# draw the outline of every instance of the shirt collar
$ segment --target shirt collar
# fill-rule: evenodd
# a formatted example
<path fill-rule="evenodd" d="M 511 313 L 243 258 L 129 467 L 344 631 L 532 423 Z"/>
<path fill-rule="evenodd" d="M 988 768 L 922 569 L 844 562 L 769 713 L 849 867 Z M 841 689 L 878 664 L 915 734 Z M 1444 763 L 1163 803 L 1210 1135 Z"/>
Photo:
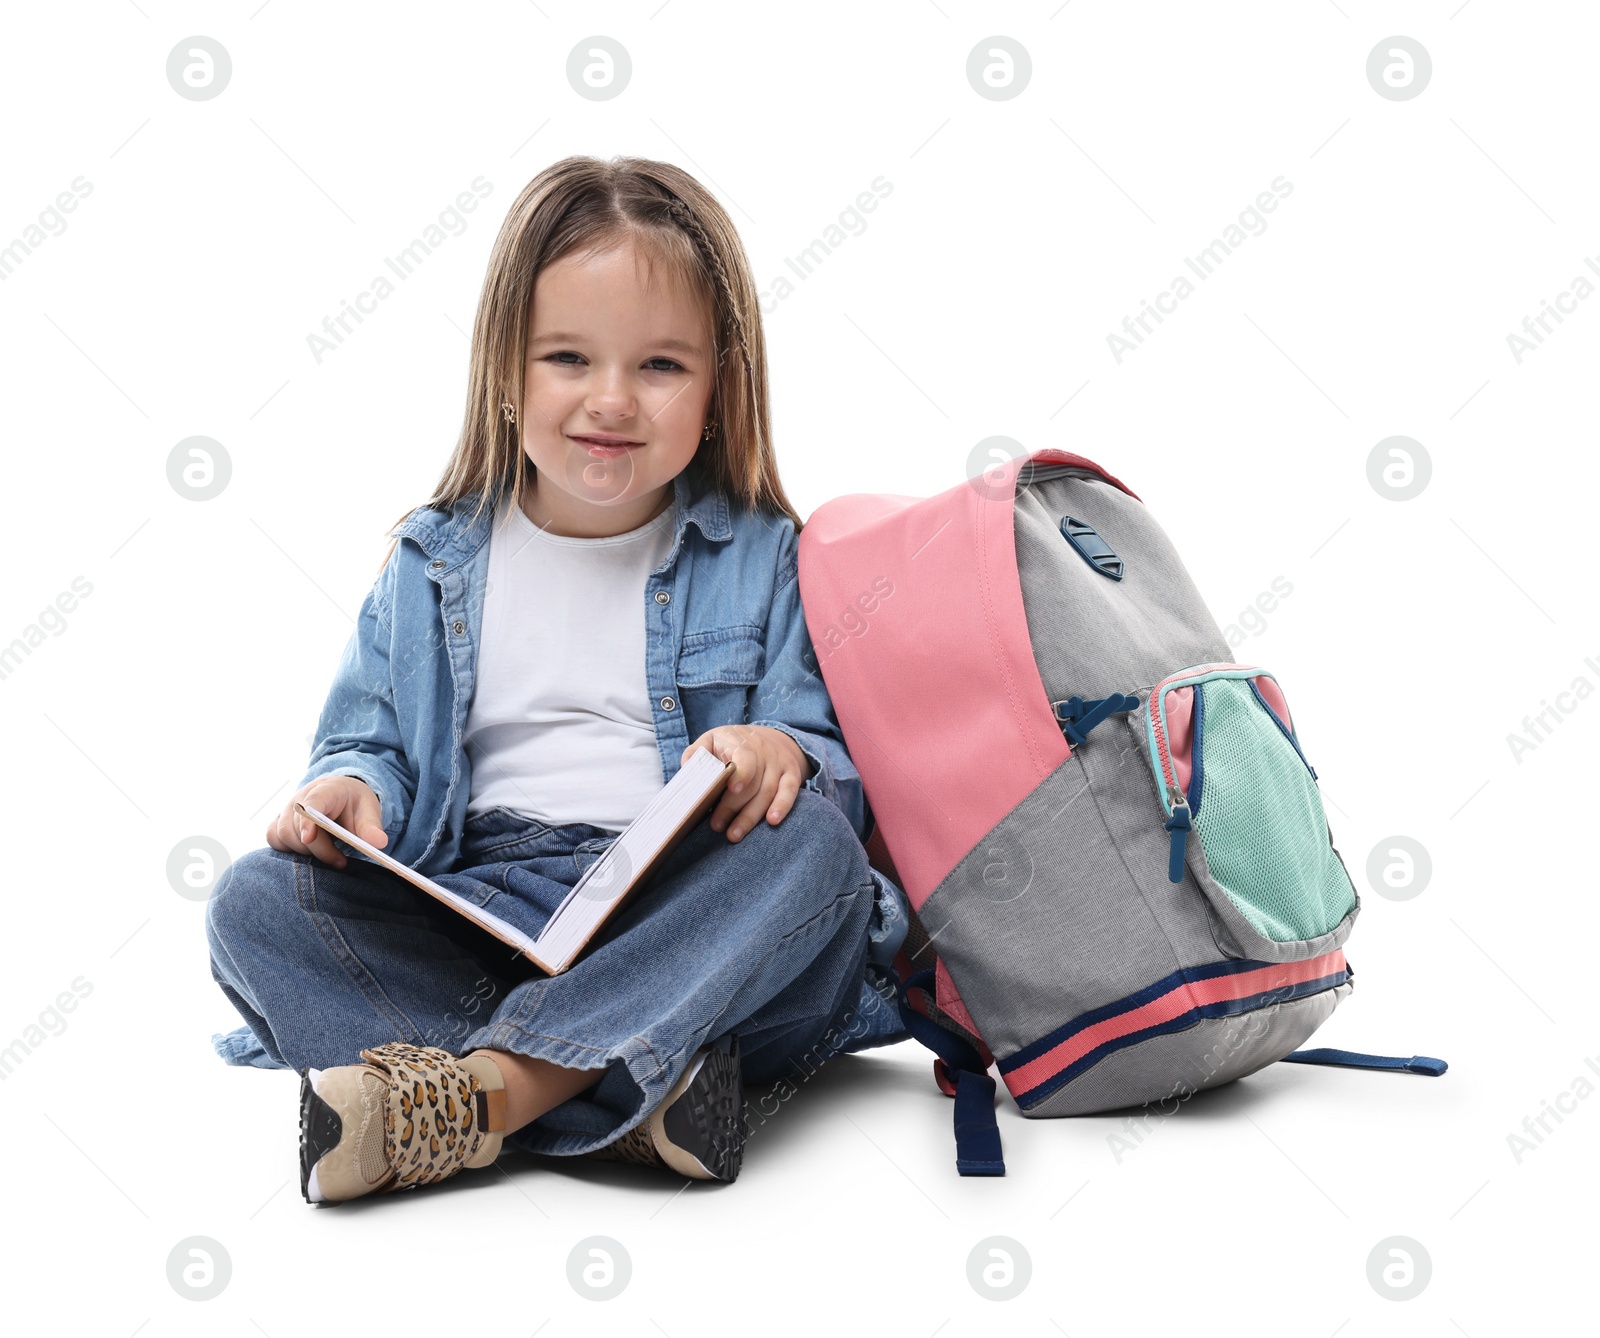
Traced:
<path fill-rule="evenodd" d="M 707 539 L 717 541 L 728 540 L 732 535 L 727 498 L 718 490 L 708 485 L 697 490 L 689 478 L 690 470 L 686 468 L 675 477 L 674 484 L 678 518 L 676 528 L 675 547 L 680 544 L 687 524 L 693 520 Z"/>

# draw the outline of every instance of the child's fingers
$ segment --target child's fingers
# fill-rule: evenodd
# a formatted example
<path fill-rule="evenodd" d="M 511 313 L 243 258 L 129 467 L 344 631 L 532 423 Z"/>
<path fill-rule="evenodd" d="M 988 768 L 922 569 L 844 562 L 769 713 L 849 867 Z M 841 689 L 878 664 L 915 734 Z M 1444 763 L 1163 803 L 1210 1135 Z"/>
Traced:
<path fill-rule="evenodd" d="M 279 851 L 287 852 L 292 849 L 289 839 L 292 829 L 284 814 L 275 814 L 269 823 L 266 835 L 268 846 Z"/>
<path fill-rule="evenodd" d="M 315 834 L 306 845 L 308 852 L 320 860 L 336 868 L 344 868 L 348 861 L 333 843 L 331 836 L 321 828 L 312 823 Z"/>
<path fill-rule="evenodd" d="M 761 754 L 748 742 L 745 733 L 724 729 L 714 741 L 712 749 L 717 756 L 735 766 L 711 816 L 713 830 L 721 831 L 736 812 L 748 804 L 752 789 L 760 783 L 765 767 Z"/>
<path fill-rule="evenodd" d="M 291 853 L 302 854 L 309 853 L 307 842 L 309 837 L 303 828 L 307 826 L 315 827 L 297 812 L 292 799 L 287 807 L 275 820 L 274 831 L 276 848 Z"/>
<path fill-rule="evenodd" d="M 738 741 L 738 737 L 730 727 L 720 727 L 706 731 L 686 747 L 680 755 L 680 765 L 687 761 L 688 757 L 698 748 L 702 748 L 725 761 L 729 760 L 726 751 Z"/>
<path fill-rule="evenodd" d="M 798 774 L 790 771 L 785 771 L 779 782 L 776 795 L 766 813 L 766 821 L 775 826 L 785 818 L 793 805 L 802 783 Z"/>
<path fill-rule="evenodd" d="M 381 810 L 376 796 L 365 783 L 353 778 L 334 777 L 315 782 L 297 797 L 298 801 L 318 810 L 374 845 L 385 845 L 387 838 L 381 827 Z M 286 808 L 285 825 L 296 840 L 293 850 L 311 855 L 334 868 L 343 869 L 348 865 L 348 857 L 339 850 L 330 834 L 295 808 L 295 799 Z"/>
<path fill-rule="evenodd" d="M 719 832 L 724 830 L 733 817 L 742 807 L 745 801 L 743 797 L 732 793 L 732 783 L 730 779 L 712 812 L 709 819 L 712 829 Z"/>
<path fill-rule="evenodd" d="M 735 771 L 730 778 L 728 788 L 729 793 L 738 796 L 741 804 L 747 801 L 750 793 L 761 783 L 766 767 L 765 760 L 757 749 L 746 742 L 741 742 L 730 755 L 729 759 L 735 766 Z"/>
<path fill-rule="evenodd" d="M 739 811 L 730 823 L 727 834 L 730 841 L 737 841 L 757 825 L 771 805 L 779 790 L 781 774 L 777 767 L 770 767 L 766 771 L 758 790 Z"/>
<path fill-rule="evenodd" d="M 386 845 L 387 837 L 382 825 L 381 806 L 375 793 L 364 787 L 365 791 L 358 799 L 352 829 L 372 846 L 380 848 Z"/>

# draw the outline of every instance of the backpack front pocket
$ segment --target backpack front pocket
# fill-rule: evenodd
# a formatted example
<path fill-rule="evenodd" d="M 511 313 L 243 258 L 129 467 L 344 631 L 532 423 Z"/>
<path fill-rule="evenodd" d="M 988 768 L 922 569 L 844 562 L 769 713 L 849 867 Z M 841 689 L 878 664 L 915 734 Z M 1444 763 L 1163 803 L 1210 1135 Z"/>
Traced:
<path fill-rule="evenodd" d="M 1188 865 L 1203 889 L 1223 894 L 1254 933 L 1276 944 L 1315 940 L 1334 931 L 1357 907 L 1356 892 L 1332 843 L 1315 776 L 1300 747 L 1285 698 L 1274 676 L 1258 666 L 1206 665 L 1181 670 L 1158 683 L 1150 693 L 1146 715 L 1150 755 L 1170 834 L 1168 879 L 1180 882 Z"/>

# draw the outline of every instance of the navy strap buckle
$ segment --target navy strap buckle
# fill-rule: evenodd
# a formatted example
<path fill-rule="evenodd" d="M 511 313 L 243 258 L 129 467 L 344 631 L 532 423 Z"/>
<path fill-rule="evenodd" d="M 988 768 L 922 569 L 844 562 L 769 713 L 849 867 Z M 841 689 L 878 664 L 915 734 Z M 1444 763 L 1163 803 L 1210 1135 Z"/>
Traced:
<path fill-rule="evenodd" d="M 1051 703 L 1053 712 L 1067 741 L 1074 747 L 1083 746 L 1091 730 L 1111 715 L 1137 710 L 1140 704 L 1139 697 L 1127 694 L 1113 693 L 1102 699 L 1088 699 L 1075 695 L 1063 701 Z"/>

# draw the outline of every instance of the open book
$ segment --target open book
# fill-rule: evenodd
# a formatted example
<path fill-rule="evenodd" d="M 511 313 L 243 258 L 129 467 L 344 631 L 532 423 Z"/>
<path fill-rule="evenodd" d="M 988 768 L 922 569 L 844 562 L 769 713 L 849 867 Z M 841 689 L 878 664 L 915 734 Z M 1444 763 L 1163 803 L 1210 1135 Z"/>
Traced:
<path fill-rule="evenodd" d="M 531 933 L 531 922 L 520 925 L 493 913 L 383 853 L 313 807 L 296 802 L 296 809 L 336 838 L 458 912 L 521 953 L 550 975 L 562 973 L 573 963 L 603 923 L 650 880 L 670 851 L 711 810 L 734 768 L 703 747 L 692 752 L 669 783 L 652 798 L 640 814 L 586 870 L 541 928 Z M 494 901 L 520 907 L 515 898 L 502 895 Z M 526 905 L 526 913 L 536 921 L 541 913 Z"/>

